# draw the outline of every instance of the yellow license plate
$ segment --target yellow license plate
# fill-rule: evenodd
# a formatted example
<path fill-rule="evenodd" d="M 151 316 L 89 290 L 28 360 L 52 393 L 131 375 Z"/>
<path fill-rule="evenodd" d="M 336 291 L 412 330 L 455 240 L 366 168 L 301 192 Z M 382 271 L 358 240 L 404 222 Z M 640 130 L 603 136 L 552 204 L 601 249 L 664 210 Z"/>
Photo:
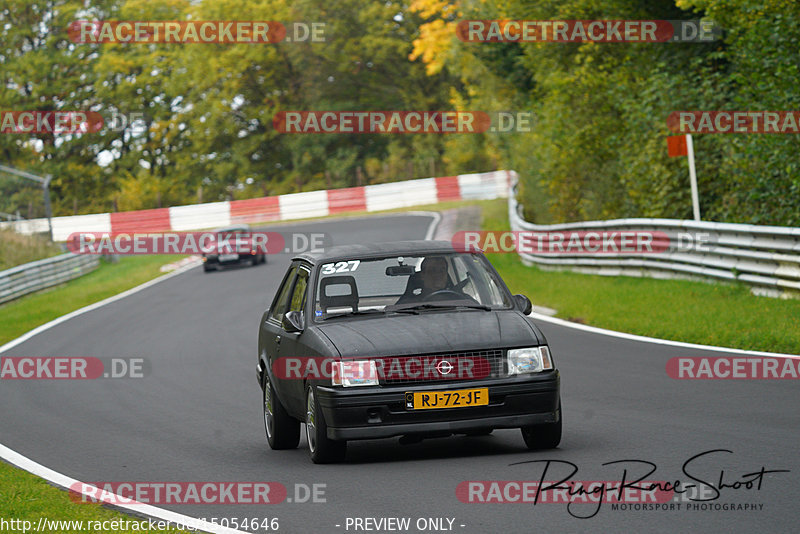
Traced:
<path fill-rule="evenodd" d="M 470 389 L 446 391 L 414 392 L 413 397 L 412 409 L 435 409 L 479 406 L 488 405 L 489 401 L 488 388 L 478 388 L 476 389 Z"/>

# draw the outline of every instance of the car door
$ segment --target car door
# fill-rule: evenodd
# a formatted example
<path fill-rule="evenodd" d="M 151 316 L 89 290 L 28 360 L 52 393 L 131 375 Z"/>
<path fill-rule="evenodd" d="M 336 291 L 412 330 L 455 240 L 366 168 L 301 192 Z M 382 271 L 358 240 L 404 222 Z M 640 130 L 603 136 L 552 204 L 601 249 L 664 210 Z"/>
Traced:
<path fill-rule="evenodd" d="M 298 265 L 296 261 L 287 272 L 282 283 L 270 308 L 265 315 L 265 318 L 261 325 L 261 343 L 267 359 L 266 364 L 271 370 L 278 369 L 275 362 L 279 356 L 279 348 L 285 333 L 282 326 L 282 321 L 289 304 L 296 277 Z M 287 381 L 281 379 L 280 373 L 272 373 L 274 387 L 280 399 L 286 404 L 290 396 L 287 390 Z"/>
<path fill-rule="evenodd" d="M 306 324 L 307 319 L 304 315 L 305 303 L 310 276 L 310 268 L 304 264 L 300 264 L 297 268 L 296 274 L 286 312 L 292 311 L 302 314 L 302 325 Z M 288 332 L 281 326 L 280 341 L 277 352 L 279 358 L 283 359 L 290 358 L 305 362 L 305 358 L 310 356 L 309 349 L 303 344 L 303 332 Z M 304 380 L 298 377 L 286 381 L 284 390 L 289 398 L 286 401 L 285 405 L 297 406 L 301 407 L 298 413 L 305 414 L 305 401 Z M 280 368 L 285 369 L 290 368 L 284 363 Z M 294 410 L 289 409 L 290 413 L 294 414 Z"/>

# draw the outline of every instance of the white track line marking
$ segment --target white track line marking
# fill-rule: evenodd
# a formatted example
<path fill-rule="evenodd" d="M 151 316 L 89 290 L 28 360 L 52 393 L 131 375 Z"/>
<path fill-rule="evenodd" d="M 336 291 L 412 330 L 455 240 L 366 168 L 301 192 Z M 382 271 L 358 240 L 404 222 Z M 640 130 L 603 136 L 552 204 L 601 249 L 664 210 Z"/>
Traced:
<path fill-rule="evenodd" d="M 106 299 L 79 309 L 57 318 L 30 331 L 0 347 L 1 354 L 41 333 L 70 319 L 117 301 L 199 266 L 199 262 L 185 266 Z M 118 504 L 123 498 L 113 493 L 110 497 L 115 507 L 128 510 L 137 515 L 142 515 L 168 521 L 214 534 L 250 534 L 243 531 L 227 528 L 151 505 L 141 504 Z M 44 479 L 53 484 L 69 490 L 78 481 L 42 465 L 0 444 L 0 457 L 7 462 Z M 411 212 L 409 214 L 429 216 L 433 219 L 428 228 L 425 239 L 430 240 L 442 216 L 437 212 Z"/>
<path fill-rule="evenodd" d="M 528 316 L 534 319 L 552 323 L 562 326 L 602 335 L 630 340 L 692 349 L 758 356 L 800 359 L 799 355 L 746 350 L 699 344 L 667 340 L 619 332 L 572 322 L 534 312 Z"/>
<path fill-rule="evenodd" d="M 127 499 L 117 495 L 108 493 L 106 502 L 112 504 L 114 508 L 120 508 L 130 511 L 135 515 L 142 515 L 170 522 L 183 528 L 188 527 L 215 534 L 247 534 L 242 531 L 224 527 L 188 516 L 157 507 L 141 503 L 121 504 Z M 75 493 L 79 493 L 74 489 L 80 482 L 39 464 L 0 444 L 0 456 L 6 461 L 54 484 Z M 95 493 L 80 491 L 82 495 L 94 498 Z"/>
<path fill-rule="evenodd" d="M 433 218 L 433 219 L 427 230 L 424 240 L 430 240 L 432 239 L 438 225 L 442 218 L 441 214 L 439 212 L 419 211 L 411 211 L 407 213 L 411 215 L 416 215 L 429 216 Z"/>

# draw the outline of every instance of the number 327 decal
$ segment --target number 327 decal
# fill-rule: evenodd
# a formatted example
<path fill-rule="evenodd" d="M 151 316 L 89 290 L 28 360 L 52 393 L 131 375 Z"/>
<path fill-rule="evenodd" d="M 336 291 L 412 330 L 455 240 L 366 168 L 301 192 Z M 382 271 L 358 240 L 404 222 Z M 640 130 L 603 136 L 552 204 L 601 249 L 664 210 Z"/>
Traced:
<path fill-rule="evenodd" d="M 327 275 L 339 273 L 343 273 L 356 271 L 360 263 L 360 260 L 352 260 L 350 261 L 343 261 L 335 263 L 324 264 L 321 268 L 321 272 L 323 275 Z"/>

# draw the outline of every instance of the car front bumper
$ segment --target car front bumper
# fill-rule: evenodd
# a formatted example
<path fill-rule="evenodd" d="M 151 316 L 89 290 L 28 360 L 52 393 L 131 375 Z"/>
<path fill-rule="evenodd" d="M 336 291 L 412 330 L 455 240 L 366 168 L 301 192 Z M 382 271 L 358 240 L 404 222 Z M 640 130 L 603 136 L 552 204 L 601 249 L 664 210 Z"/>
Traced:
<path fill-rule="evenodd" d="M 317 386 L 317 398 L 328 428 L 326 433 L 330 439 L 343 440 L 374 439 L 405 435 L 448 434 L 498 428 L 517 428 L 530 425 L 558 422 L 560 415 L 559 403 L 560 379 L 558 371 L 552 371 L 545 374 L 482 380 L 396 386 L 342 388 Z M 406 408 L 406 392 L 412 392 L 483 388 L 489 388 L 489 404 L 485 406 L 416 410 Z"/>

